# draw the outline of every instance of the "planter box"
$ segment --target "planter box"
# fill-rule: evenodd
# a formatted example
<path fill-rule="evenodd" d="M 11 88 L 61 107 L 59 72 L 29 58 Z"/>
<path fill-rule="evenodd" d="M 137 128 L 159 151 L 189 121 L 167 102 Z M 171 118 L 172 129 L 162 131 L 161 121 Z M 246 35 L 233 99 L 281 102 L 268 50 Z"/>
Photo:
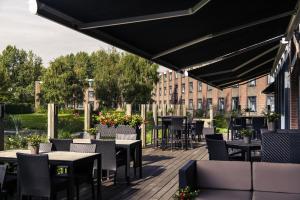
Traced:
<path fill-rule="evenodd" d="M 104 125 L 100 124 L 99 123 L 96 127 L 98 128 L 98 133 L 96 137 L 98 139 L 103 138 L 107 138 L 126 139 L 135 139 L 140 140 L 141 136 L 141 131 L 139 127 L 136 127 L 134 128 L 127 125 L 120 125 L 115 128 L 116 127 L 108 127 Z"/>

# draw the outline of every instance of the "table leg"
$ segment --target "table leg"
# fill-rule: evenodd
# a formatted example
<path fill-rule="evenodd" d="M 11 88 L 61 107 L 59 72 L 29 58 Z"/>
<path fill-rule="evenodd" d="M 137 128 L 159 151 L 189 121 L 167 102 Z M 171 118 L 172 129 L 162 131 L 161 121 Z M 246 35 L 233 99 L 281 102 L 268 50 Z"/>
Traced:
<path fill-rule="evenodd" d="M 130 149 L 131 146 L 130 146 L 126 148 L 127 154 L 126 158 L 127 160 L 126 164 L 127 166 L 127 173 L 126 180 L 129 185 L 130 181 L 130 151 L 131 147 Z"/>
<path fill-rule="evenodd" d="M 70 165 L 68 169 L 69 179 L 69 196 L 70 200 L 73 200 L 74 198 L 74 186 L 75 182 L 74 177 L 74 168 L 73 164 L 71 165 Z"/>
<path fill-rule="evenodd" d="M 97 200 L 103 199 L 102 198 L 102 186 L 101 182 L 102 176 L 101 178 L 102 174 L 101 176 L 102 172 L 101 174 L 102 170 L 102 169 L 101 165 L 102 167 L 101 160 L 101 155 L 99 155 L 97 161 Z"/>
<path fill-rule="evenodd" d="M 251 161 L 251 150 L 248 148 L 246 152 L 246 159 L 245 160 L 247 161 Z"/>
<path fill-rule="evenodd" d="M 138 164 L 139 170 L 139 177 L 142 178 L 142 143 L 140 142 L 139 141 L 137 153 L 138 154 L 137 158 L 138 160 L 138 162 L 139 166 Z"/>

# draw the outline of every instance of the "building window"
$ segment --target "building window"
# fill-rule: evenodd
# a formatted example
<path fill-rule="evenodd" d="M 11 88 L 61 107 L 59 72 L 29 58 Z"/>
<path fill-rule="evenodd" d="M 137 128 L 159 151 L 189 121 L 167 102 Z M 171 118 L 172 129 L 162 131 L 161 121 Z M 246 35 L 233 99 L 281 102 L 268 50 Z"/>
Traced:
<path fill-rule="evenodd" d="M 238 88 L 239 86 L 239 84 L 236 84 L 232 85 L 232 88 Z"/>
<path fill-rule="evenodd" d="M 208 85 L 207 84 L 207 89 L 208 91 L 212 91 L 212 86 Z"/>
<path fill-rule="evenodd" d="M 189 82 L 189 93 L 192 93 L 193 91 L 193 82 Z"/>
<path fill-rule="evenodd" d="M 175 72 L 175 77 L 177 80 L 178 76 L 178 72 Z"/>
<path fill-rule="evenodd" d="M 198 109 L 202 109 L 202 99 L 198 99 L 197 106 Z"/>
<path fill-rule="evenodd" d="M 210 108 L 210 107 L 212 104 L 212 98 L 207 98 L 207 103 L 206 106 L 208 112 Z"/>
<path fill-rule="evenodd" d="M 202 90 L 202 82 L 200 81 L 198 81 L 198 92 L 201 92 Z"/>
<path fill-rule="evenodd" d="M 274 112 L 275 110 L 274 96 L 267 96 L 267 107 L 269 107 L 271 112 Z"/>
<path fill-rule="evenodd" d="M 270 75 L 268 75 L 267 78 L 267 83 L 270 84 L 274 82 L 274 77 Z"/>
<path fill-rule="evenodd" d="M 231 107 L 232 111 L 238 111 L 239 101 L 239 97 L 232 97 L 232 109 Z"/>
<path fill-rule="evenodd" d="M 174 93 L 177 94 L 178 94 L 178 85 L 175 85 Z"/>
<path fill-rule="evenodd" d="M 256 112 L 256 108 L 257 110 L 256 105 L 256 96 L 249 96 L 248 99 L 248 107 L 250 110 L 250 112 Z"/>
<path fill-rule="evenodd" d="M 182 84 L 182 94 L 186 93 L 185 92 L 185 84 Z"/>
<path fill-rule="evenodd" d="M 169 81 L 172 81 L 172 72 L 169 72 Z"/>
<path fill-rule="evenodd" d="M 169 86 L 169 95 L 173 94 L 172 93 L 172 86 Z"/>
<path fill-rule="evenodd" d="M 164 104 L 166 104 L 166 100 L 164 100 Z"/>
<path fill-rule="evenodd" d="M 219 98 L 218 101 L 218 110 L 220 111 L 224 111 L 225 105 L 224 98 Z"/>
<path fill-rule="evenodd" d="M 168 74 L 164 73 L 164 79 L 165 83 L 167 80 L 167 75 Z"/>
<path fill-rule="evenodd" d="M 167 94 L 166 87 L 164 87 L 164 95 L 166 95 Z"/>
<path fill-rule="evenodd" d="M 88 97 L 89 99 L 93 99 L 95 96 L 95 95 L 94 91 L 89 91 L 88 93 Z"/>
<path fill-rule="evenodd" d="M 193 109 L 193 99 L 189 99 L 189 106 L 188 104 L 189 109 Z"/>
<path fill-rule="evenodd" d="M 256 80 L 254 79 L 250 81 L 249 80 L 248 85 L 250 87 L 255 87 L 256 85 Z"/>
<path fill-rule="evenodd" d="M 160 88 L 159 88 L 159 95 L 160 97 L 162 93 L 162 89 Z"/>
<path fill-rule="evenodd" d="M 184 99 L 181 101 L 183 106 L 184 104 L 185 106 L 185 100 Z"/>

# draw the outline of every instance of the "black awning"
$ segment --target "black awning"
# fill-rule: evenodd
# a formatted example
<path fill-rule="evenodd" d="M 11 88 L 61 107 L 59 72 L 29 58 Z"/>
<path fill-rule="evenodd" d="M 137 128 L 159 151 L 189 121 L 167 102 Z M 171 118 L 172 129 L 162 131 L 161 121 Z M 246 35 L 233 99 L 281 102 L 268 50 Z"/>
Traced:
<path fill-rule="evenodd" d="M 275 82 L 273 82 L 267 86 L 262 92 L 262 93 L 267 94 L 274 94 L 275 92 Z"/>
<path fill-rule="evenodd" d="M 284 36 L 292 16 L 296 11 L 297 0 L 281 1 L 268 1 L 255 0 L 247 2 L 236 0 L 219 1 L 213 0 L 128 0 L 124 1 L 116 0 L 38 0 L 38 14 L 76 30 L 113 45 L 146 58 L 173 70 L 185 70 L 186 68 L 203 66 L 194 70 L 189 70 L 189 76 L 222 88 L 224 84 L 240 81 L 257 74 L 261 75 L 270 71 L 272 64 L 271 59 L 276 57 L 276 49 L 280 39 Z M 230 79 L 223 81 L 215 81 L 217 76 L 199 76 L 203 74 L 232 69 L 269 50 L 275 48 L 266 55 L 250 63 L 245 67 L 228 74 Z M 252 71 L 246 72 L 252 67 Z M 215 62 L 223 60 L 219 63 Z M 209 65 L 206 63 L 214 63 Z"/>

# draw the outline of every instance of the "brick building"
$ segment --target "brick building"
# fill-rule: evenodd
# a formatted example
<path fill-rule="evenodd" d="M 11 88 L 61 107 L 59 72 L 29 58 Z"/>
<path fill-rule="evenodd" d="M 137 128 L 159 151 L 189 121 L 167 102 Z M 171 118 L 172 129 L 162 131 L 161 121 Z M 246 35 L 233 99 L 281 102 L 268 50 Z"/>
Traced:
<path fill-rule="evenodd" d="M 254 115 L 260 115 L 269 104 L 271 109 L 274 110 L 274 96 L 271 94 L 266 95 L 261 92 L 273 81 L 271 77 L 267 76 L 244 83 L 239 85 L 235 85 L 229 88 L 222 90 L 220 90 L 211 86 L 179 73 L 172 71 L 166 71 L 159 74 L 160 79 L 154 90 L 154 101 L 160 106 L 163 104 L 179 104 L 186 105 L 188 110 L 196 110 L 200 109 L 205 112 L 207 112 L 210 105 L 213 105 L 215 111 L 222 111 L 229 112 L 233 110 L 238 110 L 240 104 L 241 111 L 249 107 Z"/>

